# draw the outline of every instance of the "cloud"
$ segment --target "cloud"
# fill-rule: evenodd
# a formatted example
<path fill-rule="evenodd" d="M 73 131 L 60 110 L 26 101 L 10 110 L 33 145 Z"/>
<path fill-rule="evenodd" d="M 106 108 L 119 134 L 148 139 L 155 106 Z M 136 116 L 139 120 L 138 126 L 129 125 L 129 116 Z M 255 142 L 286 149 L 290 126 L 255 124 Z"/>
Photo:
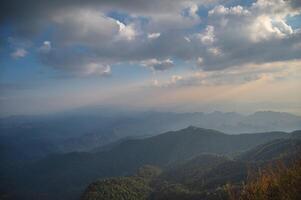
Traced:
<path fill-rule="evenodd" d="M 250 13 L 249 11 L 245 9 L 241 6 L 240 5 L 231 7 L 229 8 L 222 6 L 224 5 L 219 5 L 217 6 L 216 6 L 211 10 L 207 13 L 211 16 L 216 15 L 222 16 L 229 15 L 239 15 L 243 16 L 244 15 L 249 15 Z"/>
<path fill-rule="evenodd" d="M 179 13 L 188 8 L 190 15 L 197 17 L 196 13 L 197 5 L 205 5 L 212 4 L 215 0 L 191 0 L 187 1 L 179 0 L 155 0 L 150 2 L 148 1 L 133 0 L 115 1 L 106 0 L 102 1 L 96 0 L 87 0 L 83 2 L 79 0 L 56 0 L 52 1 L 44 0 L 28 0 L 26 4 L 20 4 L 18 0 L 4 0 L 1 2 L 0 15 L 0 21 L 10 20 L 14 21 L 18 28 L 17 31 L 28 36 L 37 33 L 40 29 L 45 28 L 45 22 L 52 20 L 52 17 L 64 13 L 81 8 L 88 10 L 97 10 L 102 13 L 106 13 L 112 11 L 118 11 L 124 13 L 128 13 L 133 16 L 143 16 L 150 18 L 166 15 L 167 16 L 171 16 L 170 20 L 172 20 L 172 16 Z"/>
<path fill-rule="evenodd" d="M 146 60 L 141 62 L 143 66 L 148 67 L 155 71 L 163 71 L 168 69 L 172 67 L 173 67 L 174 64 L 172 60 L 170 59 L 161 60 L 153 59 L 148 59 L 150 60 Z"/>
<path fill-rule="evenodd" d="M 100 63 L 90 62 L 92 63 L 88 63 L 85 67 L 83 67 L 84 70 L 79 74 L 85 76 L 95 75 L 102 76 L 109 75 L 111 72 L 111 67 L 108 65 L 104 65 Z"/>
<path fill-rule="evenodd" d="M 32 46 L 32 42 L 31 42 L 28 40 L 19 39 L 11 37 L 9 37 L 8 39 L 7 37 L 7 42 L 9 49 L 12 49 L 12 53 L 11 51 L 10 56 L 14 59 L 18 59 L 23 58 L 27 56 L 29 52 L 28 51 Z"/>
<path fill-rule="evenodd" d="M 221 70 L 232 66 L 243 65 L 249 63 L 261 63 L 295 59 L 300 58 L 298 51 L 293 45 L 301 39 L 300 31 L 291 27 L 286 20 L 288 16 L 293 16 L 301 13 L 301 9 L 292 8 L 289 1 L 278 0 L 276 1 L 266 0 L 264 1 L 260 0 L 247 7 L 243 7 L 239 5 L 231 7 L 226 7 L 221 4 L 208 11 L 208 23 L 206 29 L 197 34 L 189 36 L 195 43 L 199 40 L 199 51 L 203 58 L 203 63 L 202 68 L 205 70 Z M 206 49 L 203 51 L 200 49 Z"/>
<path fill-rule="evenodd" d="M 137 34 L 134 28 L 134 25 L 133 24 L 129 25 L 126 25 L 117 20 L 118 21 L 116 21 L 119 26 L 119 36 L 120 34 L 121 38 L 125 38 L 127 40 L 133 40 Z"/>
<path fill-rule="evenodd" d="M 207 86 L 230 85 L 241 85 L 256 81 L 263 81 L 267 82 L 289 80 L 298 80 L 301 78 L 300 74 L 301 70 L 300 71 L 301 60 L 295 60 L 297 61 L 281 62 L 276 62 L 261 64 L 249 64 L 242 66 L 237 66 L 220 71 L 202 71 L 202 70 L 194 72 L 185 76 L 172 75 L 170 79 L 166 81 L 161 81 L 157 80 L 156 85 L 153 84 L 153 86 L 160 87 L 175 87 L 200 86 Z"/>
<path fill-rule="evenodd" d="M 214 43 L 215 39 L 214 31 L 214 27 L 209 25 L 205 28 L 207 29 L 202 33 L 198 34 L 198 36 L 201 42 L 206 45 L 210 45 L 210 44 Z"/>
<path fill-rule="evenodd" d="M 161 34 L 159 33 L 150 33 L 146 36 L 150 39 L 155 39 L 159 37 L 160 37 Z"/>
<path fill-rule="evenodd" d="M 101 12 L 94 9 L 79 8 L 59 11 L 52 18 L 52 24 L 58 29 L 55 33 L 56 44 L 61 46 L 72 45 L 88 45 L 86 46 L 104 45 L 111 41 L 116 37 L 120 36 L 126 39 L 133 36 L 131 32 L 125 25 L 118 21 L 106 16 Z"/>
<path fill-rule="evenodd" d="M 192 17 L 193 18 L 199 18 L 198 13 L 197 15 L 198 9 L 198 5 L 196 4 L 191 4 L 189 8 L 188 9 L 188 16 Z"/>
<path fill-rule="evenodd" d="M 184 4 L 178 5 L 182 7 L 178 7 L 176 10 L 172 10 L 169 12 L 164 12 L 156 14 L 152 14 L 148 16 L 149 21 L 148 25 L 145 29 L 149 32 L 166 32 L 172 30 L 176 30 L 187 29 L 195 26 L 201 23 L 201 19 L 199 17 L 197 13 L 198 5 L 194 3 L 192 3 L 188 1 L 183 1 L 183 3 Z"/>
<path fill-rule="evenodd" d="M 51 50 L 52 46 L 51 48 L 51 42 L 49 41 L 44 41 L 43 44 L 39 49 L 40 52 L 43 53 L 47 53 Z"/>
<path fill-rule="evenodd" d="M 301 7 L 297 0 L 288 1 L 282 0 L 259 0 L 247 6 L 241 5 L 227 6 L 222 4 L 223 1 L 179 0 L 165 0 L 143 1 L 134 0 L 116 1 L 104 1 L 88 0 L 84 2 L 76 0 L 48 1 L 29 0 L 26 5 L 20 6 L 17 0 L 3 1 L 0 14 L 1 21 L 8 19 L 15 28 L 15 37 L 30 40 L 45 32 L 50 33 L 49 44 L 38 44 L 38 55 L 43 63 L 57 70 L 73 73 L 85 72 L 90 63 L 97 63 L 102 66 L 111 66 L 122 63 L 139 63 L 152 69 L 161 71 L 171 69 L 173 65 L 173 61 L 165 58 L 190 62 L 200 67 L 205 71 L 224 70 L 231 67 L 253 63 L 265 63 L 297 59 L 301 58 L 300 51 L 301 32 L 291 26 L 287 21 L 287 17 L 301 14 Z M 108 13 L 113 11 L 124 14 L 124 20 Z M 47 32 L 49 25 L 53 31 Z"/>
<path fill-rule="evenodd" d="M 203 58 L 202 57 L 198 57 L 197 60 L 197 64 L 198 66 L 202 66 L 204 61 L 203 62 Z"/>
<path fill-rule="evenodd" d="M 174 87 L 179 86 L 179 82 L 180 82 L 184 81 L 184 77 L 179 75 L 172 75 L 170 79 L 169 80 L 164 82 L 165 81 L 160 81 L 156 79 L 152 81 L 151 87 L 152 86 L 161 88 Z"/>
<path fill-rule="evenodd" d="M 101 76 L 107 76 L 111 74 L 111 67 L 109 63 L 105 63 L 102 59 L 94 56 L 83 56 L 79 50 L 71 48 L 69 49 L 64 49 L 52 47 L 51 43 L 48 41 L 44 41 L 43 45 L 39 49 L 39 55 L 41 62 L 45 64 L 53 67 L 56 71 L 61 72 L 66 76 L 71 75 L 78 77 Z"/>
<path fill-rule="evenodd" d="M 12 51 L 11 56 L 15 59 L 17 59 L 22 58 L 26 56 L 28 52 L 24 49 L 23 48 L 20 48 L 16 49 L 13 53 Z"/>
<path fill-rule="evenodd" d="M 248 8 L 244 8 L 238 5 L 233 7 L 227 8 L 221 5 L 217 6 L 209 11 L 209 20 L 211 20 L 212 25 L 216 30 L 217 32 L 221 32 L 223 30 L 226 34 L 222 35 L 227 36 L 227 32 L 235 34 L 235 36 L 239 36 L 238 39 L 242 38 L 250 42 L 259 42 L 265 40 L 277 39 L 288 36 L 293 33 L 293 29 L 288 25 L 286 21 L 286 17 L 298 14 L 301 12 L 292 12 L 292 9 L 286 1 L 280 0 L 273 1 L 269 0 L 258 0 L 257 2 L 252 4 L 252 6 Z M 222 33 L 217 33 L 221 35 Z"/>

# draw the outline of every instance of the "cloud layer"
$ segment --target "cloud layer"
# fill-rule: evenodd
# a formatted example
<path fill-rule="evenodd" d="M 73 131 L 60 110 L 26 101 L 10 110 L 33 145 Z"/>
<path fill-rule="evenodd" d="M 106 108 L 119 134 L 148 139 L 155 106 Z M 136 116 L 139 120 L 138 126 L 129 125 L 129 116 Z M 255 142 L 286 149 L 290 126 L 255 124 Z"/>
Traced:
<path fill-rule="evenodd" d="M 167 80 L 163 81 L 155 80 L 152 85 L 156 87 L 167 88 L 177 88 L 189 86 L 221 86 L 223 85 L 234 86 L 247 84 L 251 82 L 261 81 L 266 82 L 296 81 L 300 80 L 301 76 L 301 60 L 296 60 L 292 61 L 285 61 L 269 63 L 261 64 L 247 64 L 243 66 L 237 66 L 225 69 L 226 70 L 206 71 L 197 71 L 184 76 L 180 75 L 173 75 Z"/>
<path fill-rule="evenodd" d="M 41 62 L 57 70 L 78 76 L 107 75 L 111 73 L 111 67 L 117 64 L 135 63 L 149 68 L 155 71 L 164 71 L 170 69 L 174 66 L 174 60 L 179 60 L 189 63 L 205 71 L 219 71 L 234 67 L 238 67 L 253 63 L 261 64 L 280 61 L 287 61 L 301 58 L 301 30 L 289 24 L 287 18 L 301 15 L 301 6 L 298 0 L 258 0 L 249 5 L 229 5 L 217 0 L 165 0 L 143 1 L 135 0 L 113 1 L 106 0 L 102 1 L 91 0 L 83 1 L 60 0 L 48 1 L 29 0 L 24 5 L 16 0 L 5 1 L 2 4 L 0 12 L 1 25 L 8 22 L 12 25 L 14 31 L 11 37 L 18 40 L 31 41 L 47 33 L 48 37 L 42 42 L 32 42 L 35 44 L 27 47 L 15 45 L 15 51 L 10 55 L 14 58 L 21 58 L 26 56 L 28 50 L 34 48 Z"/>

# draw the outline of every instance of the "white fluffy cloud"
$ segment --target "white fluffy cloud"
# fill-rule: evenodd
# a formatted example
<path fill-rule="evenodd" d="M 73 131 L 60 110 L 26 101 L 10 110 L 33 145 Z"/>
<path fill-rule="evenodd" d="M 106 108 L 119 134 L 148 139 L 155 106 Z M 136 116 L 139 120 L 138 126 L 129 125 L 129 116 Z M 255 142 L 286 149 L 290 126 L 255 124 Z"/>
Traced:
<path fill-rule="evenodd" d="M 44 41 L 42 45 L 40 46 L 39 51 L 42 53 L 49 53 L 49 51 L 50 51 L 52 47 L 51 46 L 51 42 L 49 41 Z"/>
<path fill-rule="evenodd" d="M 244 7 L 239 5 L 231 7 L 226 7 L 222 5 L 217 5 L 208 12 L 208 23 L 206 28 L 198 34 L 196 34 L 195 40 L 199 39 L 202 46 L 200 49 L 204 48 L 206 50 L 200 52 L 203 58 L 203 69 L 208 70 L 213 70 L 224 69 L 236 65 L 242 65 L 248 63 L 262 63 L 300 58 L 298 51 L 293 44 L 301 39 L 300 31 L 299 31 L 288 24 L 287 18 L 301 13 L 301 9 L 291 7 L 290 1 L 276 0 L 277 1 L 267 0 L 259 0 L 248 7 Z M 194 39 L 191 35 L 190 39 Z"/>
<path fill-rule="evenodd" d="M 228 8 L 221 5 L 217 6 L 209 11 L 209 18 L 214 27 L 217 31 L 221 32 L 232 33 L 239 36 L 238 38 L 248 39 L 254 42 L 259 42 L 263 40 L 275 39 L 288 36 L 294 32 L 291 26 L 287 24 L 286 17 L 298 14 L 300 13 L 300 9 L 298 12 L 293 10 L 288 2 L 283 0 L 258 0 L 257 2 L 252 4 L 252 6 L 245 8 L 241 6 L 236 6 Z M 221 36 L 224 33 L 220 33 Z"/>
<path fill-rule="evenodd" d="M 124 24 L 117 20 L 118 21 L 116 21 L 119 26 L 119 33 L 120 37 L 125 39 L 128 40 L 133 40 L 137 34 L 134 28 L 134 25 L 133 24 L 127 25 Z"/>
<path fill-rule="evenodd" d="M 214 43 L 215 39 L 214 31 L 214 27 L 210 25 L 208 25 L 203 33 L 198 34 L 198 36 L 202 43 L 206 45 L 212 45 L 210 44 Z"/>
<path fill-rule="evenodd" d="M 155 39 L 159 37 L 160 37 L 161 34 L 159 33 L 150 33 L 146 36 L 150 39 Z"/>
<path fill-rule="evenodd" d="M 173 61 L 171 59 L 159 60 L 158 60 L 154 58 L 155 59 L 150 59 L 142 61 L 141 63 L 143 66 L 151 68 L 153 70 L 158 71 L 162 71 L 166 70 L 170 68 L 174 65 Z"/>

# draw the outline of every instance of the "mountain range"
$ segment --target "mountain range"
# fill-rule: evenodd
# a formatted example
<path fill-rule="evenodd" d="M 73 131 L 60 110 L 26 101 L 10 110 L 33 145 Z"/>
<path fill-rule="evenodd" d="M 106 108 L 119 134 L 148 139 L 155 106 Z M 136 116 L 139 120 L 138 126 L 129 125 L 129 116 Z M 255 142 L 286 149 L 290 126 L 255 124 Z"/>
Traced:
<path fill-rule="evenodd" d="M 142 138 L 157 135 L 169 131 L 179 130 L 187 127 L 191 125 L 199 127 L 221 131 L 229 134 L 248 133 L 275 131 L 291 131 L 301 129 L 301 117 L 292 114 L 267 111 L 262 111 L 248 115 L 244 115 L 232 112 L 226 113 L 217 111 L 210 113 L 201 113 L 203 112 L 189 113 L 155 112 L 130 111 L 99 107 L 90 107 L 49 115 L 27 116 L 19 116 L 4 118 L 0 119 L 0 146 L 3 150 L 2 157 L 6 158 L 7 162 L 16 161 L 20 161 L 37 160 L 51 153 L 66 153 L 76 151 L 88 151 L 128 138 Z"/>
<path fill-rule="evenodd" d="M 250 134 L 242 134 L 230 135 L 215 130 L 199 128 L 190 125 L 189 127 L 178 131 L 171 131 L 152 137 L 136 139 L 128 139 L 104 149 L 98 151 L 88 152 L 77 152 L 61 154 L 53 154 L 34 162 L 28 164 L 19 169 L 15 169 L 11 168 L 7 171 L 5 179 L 7 183 L 2 185 L 10 185 L 7 189 L 12 194 L 17 194 L 14 199 L 32 199 L 33 195 L 41 199 L 77 199 L 87 186 L 92 182 L 96 180 L 110 177 L 129 176 L 134 174 L 141 167 L 147 165 L 157 166 L 161 169 L 172 169 L 174 170 L 168 171 L 172 174 L 175 170 L 178 175 L 177 179 L 183 180 L 177 170 L 184 171 L 192 171 L 187 167 L 174 169 L 173 166 L 181 166 L 182 163 L 186 163 L 190 166 L 204 161 L 192 160 L 204 154 L 215 154 L 223 157 L 214 157 L 210 164 L 211 157 L 201 157 L 201 160 L 207 159 L 208 164 L 216 170 L 210 172 L 205 170 L 201 172 L 196 172 L 203 177 L 206 173 L 207 179 L 212 181 L 208 186 L 212 185 L 216 186 L 216 179 L 218 184 L 220 179 L 227 180 L 226 175 L 219 176 L 218 173 L 224 173 L 224 169 L 229 169 L 225 171 L 240 173 L 237 176 L 230 173 L 231 180 L 242 180 L 244 177 L 246 166 L 243 159 L 236 160 L 240 154 L 244 158 L 255 158 L 243 152 L 249 151 L 253 155 L 252 148 L 264 148 L 258 145 L 280 140 L 289 141 L 301 132 L 285 133 L 287 132 L 270 132 Z M 279 148 L 281 152 L 291 146 L 284 144 Z M 190 185 L 200 185 L 194 182 L 190 183 L 184 180 L 184 183 Z M 168 179 L 177 182 L 173 177 Z M 262 154 L 262 158 L 269 157 Z M 169 178 L 173 176 L 166 173 Z M 286 152 L 291 153 L 290 148 Z M 296 146 L 301 144 L 297 141 Z M 257 154 L 258 149 L 253 151 Z"/>

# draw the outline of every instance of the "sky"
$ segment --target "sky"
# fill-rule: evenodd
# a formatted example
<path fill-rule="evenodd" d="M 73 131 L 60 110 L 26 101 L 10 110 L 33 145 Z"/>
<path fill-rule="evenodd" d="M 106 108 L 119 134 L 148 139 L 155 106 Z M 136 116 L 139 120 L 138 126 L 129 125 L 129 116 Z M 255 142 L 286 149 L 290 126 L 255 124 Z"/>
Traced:
<path fill-rule="evenodd" d="M 271 110 L 301 114 L 301 0 L 155 0 L 151 1 L 133 0 L 51 0 L 29 0 L 25 1 L 15 0 L 2 0 L 0 4 L 0 104 L 1 116 L 36 114 L 55 112 L 91 105 L 99 105 L 116 106 L 139 109 L 149 109 L 182 112 L 209 111 L 218 110 L 245 113 L 261 110 Z"/>

